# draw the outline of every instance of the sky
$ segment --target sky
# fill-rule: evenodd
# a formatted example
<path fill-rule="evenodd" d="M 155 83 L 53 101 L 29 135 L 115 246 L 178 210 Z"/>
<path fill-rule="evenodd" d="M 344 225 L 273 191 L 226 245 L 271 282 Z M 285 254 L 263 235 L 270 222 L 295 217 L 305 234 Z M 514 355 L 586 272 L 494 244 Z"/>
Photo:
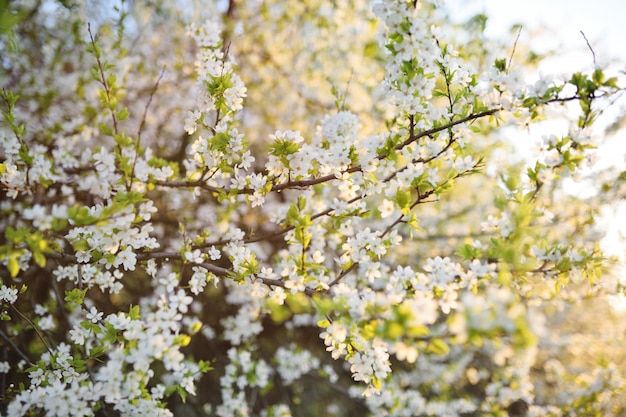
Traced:
<path fill-rule="evenodd" d="M 540 66 L 541 72 L 558 74 L 582 70 L 591 71 L 594 66 L 594 58 L 587 44 L 588 40 L 594 53 L 597 64 L 603 67 L 608 66 L 608 73 L 615 74 L 626 69 L 626 0 L 526 0 L 522 1 L 504 0 L 445 0 L 453 15 L 474 14 L 480 12 L 486 13 L 489 17 L 487 31 L 489 35 L 514 42 L 515 34 L 510 32 L 510 26 L 520 22 L 523 26 L 521 41 L 529 41 L 532 48 L 540 51 L 554 49 L 560 52 Z M 607 138 L 607 146 L 600 163 L 606 166 L 623 163 L 626 152 L 626 132 L 617 137 Z M 626 99 L 622 99 L 614 108 L 607 112 L 606 117 L 600 119 L 597 126 L 599 132 L 618 114 L 626 112 Z M 540 35 L 533 39 L 529 39 L 533 30 L 540 30 Z"/>
<path fill-rule="evenodd" d="M 487 30 L 490 35 L 510 36 L 508 30 L 512 24 L 521 23 L 530 30 L 534 29 L 545 28 L 552 37 L 543 37 L 541 41 L 554 45 L 563 45 L 566 50 L 588 52 L 587 46 L 579 31 L 583 31 L 593 47 L 601 63 L 613 56 L 626 64 L 626 26 L 624 22 L 626 15 L 626 1 L 622 0 L 526 0 L 522 1 L 504 0 L 445 0 L 453 16 L 471 15 L 482 12 L 490 17 Z"/>
<path fill-rule="evenodd" d="M 559 54 L 548 60 L 540 67 L 541 72 L 558 74 L 570 71 L 592 70 L 594 66 L 594 59 L 587 43 L 587 39 L 595 55 L 596 63 L 602 67 L 606 66 L 615 73 L 626 70 L 626 0 L 526 0 L 522 1 L 504 0 L 444 0 L 454 20 L 463 20 L 478 13 L 484 13 L 489 17 L 486 31 L 488 36 L 497 38 L 514 43 L 516 34 L 509 31 L 513 24 L 522 24 L 523 28 L 520 41 L 529 42 L 532 48 L 539 51 L 558 50 Z M 620 203 L 617 210 L 608 210 L 604 213 L 603 222 L 607 227 L 608 233 L 603 242 L 604 250 L 609 253 L 620 256 L 626 261 L 626 245 L 620 241 L 620 234 L 626 234 L 626 203 Z M 616 166 L 626 168 L 626 130 L 620 134 L 604 138 L 604 144 L 599 153 L 598 167 Z M 606 125 L 617 115 L 626 113 L 626 98 L 622 98 L 596 125 L 597 132 L 601 133 Z M 538 30 L 540 35 L 532 39 L 530 34 Z"/>

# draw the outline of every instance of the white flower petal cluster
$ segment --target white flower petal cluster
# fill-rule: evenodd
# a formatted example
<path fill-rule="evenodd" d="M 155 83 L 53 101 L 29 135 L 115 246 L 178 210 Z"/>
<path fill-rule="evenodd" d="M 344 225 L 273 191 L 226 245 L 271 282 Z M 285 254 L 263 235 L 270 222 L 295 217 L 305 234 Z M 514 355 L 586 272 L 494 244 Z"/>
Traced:
<path fill-rule="evenodd" d="M 462 24 L 451 23 L 436 0 L 375 0 L 367 0 L 130 2 L 121 4 L 112 15 L 50 1 L 9 2 L 10 23 L 0 35 L 0 242 L 0 339 L 6 355 L 0 367 L 7 386 L 6 415 L 76 415 L 171 416 L 177 413 L 235 416 L 362 413 L 395 416 L 537 415 L 586 414 L 616 416 L 626 407 L 618 338 L 594 337 L 605 328 L 572 329 L 608 316 L 604 305 L 576 317 L 577 307 L 606 292 L 619 302 L 624 282 L 600 279 L 608 263 L 601 251 L 595 214 L 623 196 L 623 173 L 589 174 L 586 184 L 595 187 L 592 201 L 571 193 L 563 180 L 585 178 L 599 142 L 591 126 L 604 110 L 600 101 L 618 99 L 619 79 L 606 77 L 604 70 L 527 81 L 521 51 L 514 55 L 487 40 L 481 14 Z M 550 115 L 548 105 L 561 103 L 577 104 L 575 121 L 565 134 L 548 134 L 538 141 L 532 160 L 512 163 L 502 156 L 512 152 L 500 127 L 528 126 Z M 596 366 L 598 356 L 607 354 L 607 365 Z M 625 334 L 618 322 L 612 335 Z"/>

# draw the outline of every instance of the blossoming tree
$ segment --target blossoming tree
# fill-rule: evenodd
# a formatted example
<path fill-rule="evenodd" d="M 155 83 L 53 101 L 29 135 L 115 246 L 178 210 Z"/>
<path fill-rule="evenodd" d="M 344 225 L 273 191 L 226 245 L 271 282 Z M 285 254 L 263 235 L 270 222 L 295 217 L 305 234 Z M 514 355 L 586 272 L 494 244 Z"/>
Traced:
<path fill-rule="evenodd" d="M 399 416 L 605 416 L 624 414 L 624 383 L 619 351 L 610 341 L 591 343 L 594 325 L 582 330 L 568 324 L 579 303 L 622 291 L 604 272 L 612 266 L 596 242 L 602 237 L 593 215 L 623 196 L 624 174 L 586 170 L 598 141 L 591 125 L 620 95 L 619 79 L 600 68 L 563 76 L 531 78 L 532 60 L 515 41 L 503 46 L 484 38 L 485 15 L 454 25 L 436 0 L 366 0 L 121 2 L 109 12 L 83 1 L 8 2 L 0 12 L 1 83 L 0 164 L 0 307 L 0 414 L 11 416 L 200 416 L 378 415 Z M 533 158 L 517 159 L 501 156 L 527 146 L 506 139 L 514 124 L 526 129 L 547 117 L 565 117 L 572 122 L 568 130 L 529 140 L 536 148 Z M 597 190 L 592 201 L 566 192 L 563 185 L 572 178 L 587 181 Z M 586 345 L 587 356 L 575 352 Z"/>

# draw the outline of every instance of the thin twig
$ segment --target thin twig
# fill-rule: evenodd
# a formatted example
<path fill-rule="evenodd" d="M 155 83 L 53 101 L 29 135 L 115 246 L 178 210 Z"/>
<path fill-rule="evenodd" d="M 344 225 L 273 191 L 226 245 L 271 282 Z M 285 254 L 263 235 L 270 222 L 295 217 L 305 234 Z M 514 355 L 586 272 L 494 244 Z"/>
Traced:
<path fill-rule="evenodd" d="M 136 149 L 138 149 L 145 124 L 147 116 L 148 111 L 151 104 L 154 96 L 158 88 L 159 84 L 162 79 L 164 75 L 165 69 L 165 65 L 161 70 L 157 79 L 157 80 L 150 93 L 150 95 L 146 104 L 137 135 L 137 140 Z"/>
<path fill-rule="evenodd" d="M 4 331 L 0 330 L 0 337 L 5 340 L 18 355 L 24 360 L 28 363 L 32 365 L 32 363 L 27 355 L 19 349 L 19 348 L 4 332 Z"/>
<path fill-rule="evenodd" d="M 88 31 L 90 38 L 91 43 L 94 50 L 94 55 L 96 59 L 100 77 L 99 81 L 103 87 L 109 103 L 111 99 L 111 91 L 109 86 L 104 72 L 104 68 L 100 59 L 96 51 L 97 45 L 96 47 L 95 39 L 92 33 L 90 23 L 88 23 Z M 114 110 L 110 109 L 115 135 L 119 134 L 118 125 L 118 121 Z M 108 108 L 108 103 L 106 103 Z"/>
<path fill-rule="evenodd" d="M 583 31 L 581 30 L 580 32 L 585 40 L 587 45 L 590 50 L 592 54 L 593 60 L 594 68 L 597 68 L 596 57 L 595 53 L 589 41 Z"/>
<path fill-rule="evenodd" d="M 15 306 L 11 305 L 11 308 L 31 326 L 50 354 L 54 354 L 43 336 L 39 330 L 33 322 L 16 308 Z"/>
<path fill-rule="evenodd" d="M 521 35 L 522 27 L 523 26 L 520 26 L 515 40 L 511 54 L 509 58 L 509 60 L 506 71 L 508 73 L 509 70 L 511 66 L 513 57 L 516 49 L 517 44 Z"/>
<path fill-rule="evenodd" d="M 350 76 L 346 84 L 340 107 L 340 110 L 345 110 L 345 103 L 346 99 L 354 73 L 354 69 L 352 69 L 350 75 Z"/>

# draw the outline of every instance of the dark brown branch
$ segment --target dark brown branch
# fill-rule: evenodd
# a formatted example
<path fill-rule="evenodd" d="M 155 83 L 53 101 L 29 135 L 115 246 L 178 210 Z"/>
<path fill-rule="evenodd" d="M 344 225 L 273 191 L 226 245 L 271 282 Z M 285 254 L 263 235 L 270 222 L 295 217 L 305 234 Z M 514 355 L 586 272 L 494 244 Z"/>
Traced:
<path fill-rule="evenodd" d="M 445 124 L 438 127 L 422 131 L 416 134 L 412 135 L 406 140 L 399 145 L 396 146 L 395 150 L 400 150 L 414 142 L 422 138 L 427 136 L 431 136 L 435 134 L 448 129 L 457 125 L 479 119 L 485 117 L 493 115 L 499 112 L 501 109 L 490 109 L 478 113 L 469 115 L 465 117 Z"/>
<path fill-rule="evenodd" d="M 193 181 L 176 180 L 166 181 L 162 180 L 158 180 L 154 183 L 163 187 L 180 188 L 189 188 L 198 187 L 208 191 L 217 193 L 221 191 L 228 193 L 230 191 L 227 189 L 222 189 L 212 186 L 208 185 L 204 182 L 199 180 Z M 253 193 L 251 189 L 249 193 Z"/>
<path fill-rule="evenodd" d="M 138 261 L 142 260 L 153 259 L 171 259 L 182 260 L 182 256 L 179 252 L 173 251 L 169 252 L 148 252 L 135 254 Z M 197 264 L 211 272 L 219 276 L 226 276 L 230 274 L 230 272 L 228 269 L 217 266 L 207 262 Z"/>
<path fill-rule="evenodd" d="M 491 109 L 485 111 L 467 116 L 463 118 L 445 124 L 438 127 L 419 132 L 416 134 L 411 134 L 407 140 L 396 146 L 395 150 L 400 150 L 423 137 L 430 136 L 460 124 L 468 122 L 492 115 L 500 111 L 500 109 Z M 271 192 L 277 192 L 288 189 L 296 189 L 309 187 L 337 179 L 336 174 L 330 174 L 322 177 L 303 180 L 296 180 L 274 185 L 271 189 Z M 216 187 L 210 186 L 200 181 L 187 181 L 176 180 L 172 181 L 156 181 L 157 185 L 182 188 L 189 187 L 199 187 L 212 192 L 224 192 L 228 194 L 231 190 L 227 188 L 220 189 Z M 345 170 L 343 173 L 351 173 L 363 171 L 361 165 L 356 165 Z M 254 190 L 245 188 L 238 191 L 238 194 L 253 194 Z M 379 155 L 377 159 L 384 159 L 384 156 Z M 424 161 L 427 162 L 434 158 Z M 451 145 L 450 142 L 446 148 Z"/>
<path fill-rule="evenodd" d="M 346 275 L 352 271 L 359 265 L 358 263 L 354 263 L 347 269 L 342 271 L 337 278 L 330 283 L 329 284 L 329 288 L 324 292 L 327 292 L 334 286 L 340 282 Z"/>
<path fill-rule="evenodd" d="M 229 0 L 229 3 L 228 8 L 226 13 L 226 17 L 229 18 L 233 18 L 236 7 L 236 1 L 234 0 Z"/>

